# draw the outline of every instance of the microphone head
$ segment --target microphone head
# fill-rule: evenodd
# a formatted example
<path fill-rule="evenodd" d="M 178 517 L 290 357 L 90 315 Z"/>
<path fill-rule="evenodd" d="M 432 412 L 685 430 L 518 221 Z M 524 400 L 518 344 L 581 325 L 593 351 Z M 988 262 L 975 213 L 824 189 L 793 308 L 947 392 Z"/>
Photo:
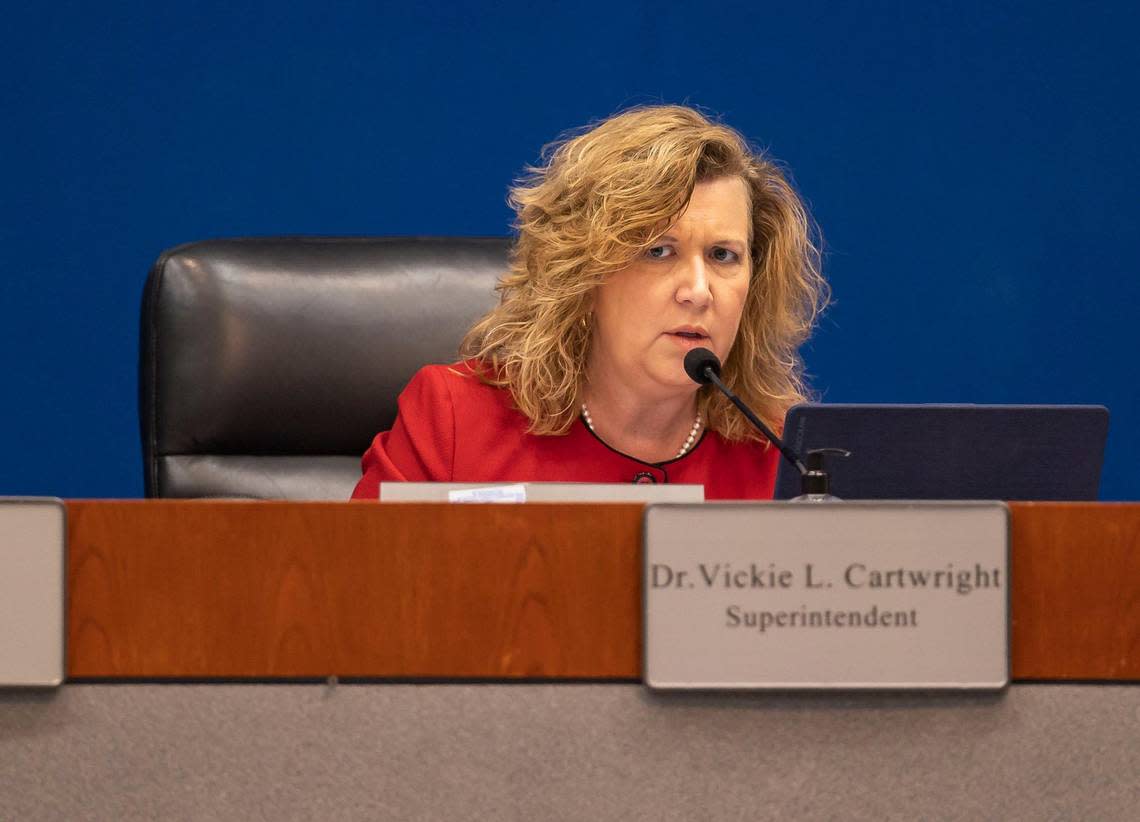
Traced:
<path fill-rule="evenodd" d="M 707 348 L 694 348 L 685 355 L 684 362 L 684 367 L 687 375 L 695 382 L 702 385 L 708 384 L 712 381 L 708 373 L 710 369 L 713 374 L 719 377 L 721 370 L 721 363 L 715 354 Z"/>

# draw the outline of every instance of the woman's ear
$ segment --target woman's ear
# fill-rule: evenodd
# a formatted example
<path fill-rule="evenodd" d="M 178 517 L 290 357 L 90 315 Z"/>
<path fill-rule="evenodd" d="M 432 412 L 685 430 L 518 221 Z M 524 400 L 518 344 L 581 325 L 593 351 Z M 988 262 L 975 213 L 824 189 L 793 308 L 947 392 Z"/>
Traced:
<path fill-rule="evenodd" d="M 594 319 L 596 287 L 583 299 L 584 307 L 584 312 L 582 316 L 582 320 L 589 328 L 593 323 Z"/>

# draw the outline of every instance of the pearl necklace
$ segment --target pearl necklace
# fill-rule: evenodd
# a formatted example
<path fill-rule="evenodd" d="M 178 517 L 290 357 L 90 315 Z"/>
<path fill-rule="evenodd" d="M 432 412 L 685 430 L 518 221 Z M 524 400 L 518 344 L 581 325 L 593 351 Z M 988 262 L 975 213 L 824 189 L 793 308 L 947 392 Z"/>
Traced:
<path fill-rule="evenodd" d="M 678 459 L 686 454 L 693 447 L 702 424 L 702 418 L 699 411 L 693 425 L 686 440 L 672 460 Z M 581 405 L 581 411 L 584 422 L 590 431 L 597 435 L 592 419 L 584 401 Z"/>

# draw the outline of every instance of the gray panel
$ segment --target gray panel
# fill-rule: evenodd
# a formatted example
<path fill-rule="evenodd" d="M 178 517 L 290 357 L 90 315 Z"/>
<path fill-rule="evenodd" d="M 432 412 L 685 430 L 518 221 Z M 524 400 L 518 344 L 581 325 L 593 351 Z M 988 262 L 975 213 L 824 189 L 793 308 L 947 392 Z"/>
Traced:
<path fill-rule="evenodd" d="M 1015 686 L 1001 696 L 848 695 L 654 696 L 635 685 L 379 685 L 330 687 L 310 685 L 69 685 L 54 694 L 0 693 L 0 819 L 750 819 L 1134 819 L 1140 792 L 1140 686 Z"/>

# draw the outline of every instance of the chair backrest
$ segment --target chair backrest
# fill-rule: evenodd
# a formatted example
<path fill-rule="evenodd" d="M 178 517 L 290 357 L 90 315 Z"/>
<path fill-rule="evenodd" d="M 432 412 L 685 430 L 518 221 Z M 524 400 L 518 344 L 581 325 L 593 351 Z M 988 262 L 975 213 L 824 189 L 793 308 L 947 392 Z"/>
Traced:
<path fill-rule="evenodd" d="M 508 238 L 326 238 L 306 237 L 214 240 L 180 246 L 163 253 L 150 271 L 143 300 L 140 357 L 140 418 L 147 497 L 237 497 L 303 499 L 347 499 L 360 474 L 360 458 L 375 434 L 393 424 L 397 395 L 416 370 L 425 364 L 453 362 L 465 330 L 496 303 L 495 282 L 507 267 Z"/>

